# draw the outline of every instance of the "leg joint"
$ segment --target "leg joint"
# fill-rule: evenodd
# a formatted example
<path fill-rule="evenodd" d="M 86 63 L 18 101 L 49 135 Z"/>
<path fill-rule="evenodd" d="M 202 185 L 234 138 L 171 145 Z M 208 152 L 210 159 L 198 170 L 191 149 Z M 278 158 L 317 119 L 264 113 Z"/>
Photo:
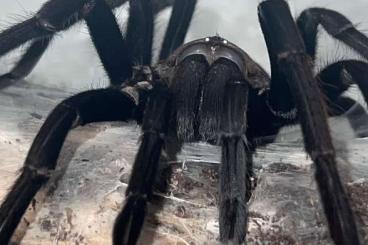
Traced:
<path fill-rule="evenodd" d="M 55 33 L 60 30 L 48 20 L 44 18 L 39 14 L 36 14 L 35 17 L 37 22 L 37 26 L 43 30 L 50 33 Z"/>

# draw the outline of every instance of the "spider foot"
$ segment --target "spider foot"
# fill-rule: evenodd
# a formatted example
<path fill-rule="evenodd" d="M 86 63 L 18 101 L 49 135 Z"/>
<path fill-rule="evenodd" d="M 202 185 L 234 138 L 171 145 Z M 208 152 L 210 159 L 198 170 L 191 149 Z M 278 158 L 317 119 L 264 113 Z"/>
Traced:
<path fill-rule="evenodd" d="M 114 244 L 118 245 L 127 244 L 136 244 L 137 241 L 144 222 L 145 214 L 146 216 L 147 201 L 147 197 L 137 194 L 131 194 L 127 199 L 125 206 L 123 210 L 117 218 L 115 222 L 114 231 L 113 236 Z"/>

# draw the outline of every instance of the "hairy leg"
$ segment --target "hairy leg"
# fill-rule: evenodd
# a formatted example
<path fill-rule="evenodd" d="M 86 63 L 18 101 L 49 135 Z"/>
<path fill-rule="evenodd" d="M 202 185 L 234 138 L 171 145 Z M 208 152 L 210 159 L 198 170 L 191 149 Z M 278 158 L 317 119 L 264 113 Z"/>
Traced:
<path fill-rule="evenodd" d="M 108 75 L 112 85 L 119 85 L 132 76 L 132 59 L 130 49 L 127 44 L 122 35 L 114 15 L 109 7 L 104 0 L 96 0 L 95 5 L 89 14 L 86 18 L 86 22 L 93 42 L 104 68 Z"/>
<path fill-rule="evenodd" d="M 45 11 L 50 11 L 50 17 L 57 11 L 51 8 L 58 7 L 66 0 L 52 0 L 53 4 L 49 3 L 50 7 L 46 9 L 46 4 L 44 5 L 36 16 L 30 19 L 36 19 L 35 21 L 25 21 L 12 27 L 0 33 L 0 56 L 6 53 L 32 39 L 32 43 L 28 48 L 21 58 L 10 72 L 0 77 L 0 81 L 6 79 L 20 79 L 26 77 L 34 68 L 48 47 L 50 42 L 54 37 L 57 31 L 66 30 L 87 16 L 87 15 L 91 9 L 92 0 L 84 1 L 85 5 L 80 9 L 65 13 L 65 18 L 67 21 L 62 24 L 62 28 L 60 30 L 51 28 L 47 31 L 47 30 L 42 31 L 41 21 L 37 19 L 45 15 Z M 152 0 L 153 10 L 153 14 L 155 15 L 165 8 L 173 4 L 173 0 Z M 126 0 L 106 0 L 106 2 L 111 9 L 118 7 L 128 1 Z M 19 37 L 19 35 L 24 35 L 23 37 Z"/>
<path fill-rule="evenodd" d="M 0 33 L 0 56 L 32 39 L 38 39 L 52 36 L 54 33 L 71 27 L 69 23 L 74 22 L 79 19 L 82 19 L 85 14 L 89 10 L 91 2 L 90 0 L 50 0 L 44 4 L 38 12 L 31 18 L 9 28 Z"/>
<path fill-rule="evenodd" d="M 222 149 L 222 158 L 219 175 L 220 179 L 219 202 L 220 241 L 225 242 L 230 242 L 241 243 L 245 240 L 247 219 L 247 196 L 250 195 L 248 188 L 250 174 L 252 170 L 248 169 L 251 165 L 251 155 L 247 145 L 247 140 L 245 136 L 247 125 L 246 113 L 248 105 L 248 84 L 244 79 L 236 64 L 224 58 L 220 58 L 210 67 L 203 86 L 203 95 L 199 119 L 201 124 L 199 130 L 200 134 L 208 140 L 219 141 Z"/>
<path fill-rule="evenodd" d="M 272 80 L 272 82 L 284 83 L 287 82 L 292 92 L 296 104 L 304 138 L 305 148 L 315 164 L 316 168 L 315 174 L 324 209 L 328 222 L 331 236 L 336 244 L 360 244 L 357 228 L 349 201 L 339 177 L 336 164 L 335 153 L 328 127 L 326 110 L 316 81 L 313 76 L 310 57 L 306 52 L 301 38 L 286 2 L 282 0 L 270 0 L 262 2 L 259 6 L 259 18 L 270 56 L 273 60 L 272 64 L 276 65 L 275 70 L 281 73 L 285 80 Z"/>
<path fill-rule="evenodd" d="M 32 41 L 31 45 L 30 46 L 10 72 L 0 76 L 0 82 L 4 79 L 20 79 L 24 78 L 30 74 L 30 73 L 36 65 L 44 53 L 49 46 L 51 41 L 52 41 L 53 36 L 49 36 L 51 37 L 43 38 L 38 40 Z"/>
<path fill-rule="evenodd" d="M 106 121 L 127 120 L 134 119 L 135 104 L 124 94 L 121 91 L 113 89 L 102 89 L 98 90 L 84 92 L 71 97 L 60 103 L 51 113 L 47 118 L 34 140 L 26 158 L 22 172 L 0 206 L 0 244 L 8 244 L 9 241 L 16 227 L 32 199 L 42 185 L 46 183 L 55 169 L 57 160 L 62 146 L 67 135 L 71 128 L 93 122 Z"/>
<path fill-rule="evenodd" d="M 170 113 L 170 96 L 167 89 L 164 85 L 158 84 L 153 90 L 147 104 L 144 116 L 142 127 L 143 134 L 141 143 L 134 164 L 126 192 L 126 197 L 125 204 L 121 212 L 118 216 L 115 222 L 113 234 L 113 245 L 130 244 L 136 244 L 140 234 L 146 214 L 147 204 L 151 199 L 153 190 L 153 186 L 156 176 L 160 157 L 168 125 Z"/>
<path fill-rule="evenodd" d="M 169 57 L 177 48 L 183 44 L 186 35 L 196 6 L 197 0 L 185 0 L 187 1 L 179 0 L 175 0 L 171 17 L 169 22 L 161 49 L 159 59 L 163 60 Z"/>
<path fill-rule="evenodd" d="M 318 26 L 322 25 L 323 27 L 330 35 L 346 44 L 364 57 L 368 59 L 368 38 L 363 34 L 355 28 L 354 24 L 349 21 L 346 17 L 339 13 L 335 11 L 327 9 L 321 8 L 309 8 L 311 9 L 304 10 L 298 18 L 297 23 L 298 27 L 305 44 L 306 48 L 306 52 L 311 56 L 313 60 L 315 59 L 317 43 L 318 30 Z"/>
<path fill-rule="evenodd" d="M 142 0 L 130 0 L 129 16 L 126 37 L 127 44 L 129 48 L 135 65 L 151 65 L 152 53 L 153 34 L 154 24 L 154 20 L 153 16 L 152 5 L 150 1 Z"/>
<path fill-rule="evenodd" d="M 347 117 L 352 127 L 355 131 L 358 137 L 364 137 L 368 134 L 363 130 L 368 121 L 368 115 L 365 109 L 356 101 L 340 95 L 347 90 L 352 84 L 357 84 L 361 91 L 364 97 L 366 102 L 368 102 L 368 65 L 365 61 L 351 60 L 341 60 L 326 67 L 316 76 L 320 82 L 322 91 L 325 97 L 325 99 L 330 110 L 328 111 L 331 116 L 346 114 Z"/>
<path fill-rule="evenodd" d="M 362 93 L 364 97 L 366 102 L 368 103 L 368 63 L 363 61 L 353 60 L 343 60 L 332 64 L 323 69 L 316 77 L 321 81 L 321 89 L 328 99 L 333 100 L 337 98 L 353 84 L 357 84 Z"/>

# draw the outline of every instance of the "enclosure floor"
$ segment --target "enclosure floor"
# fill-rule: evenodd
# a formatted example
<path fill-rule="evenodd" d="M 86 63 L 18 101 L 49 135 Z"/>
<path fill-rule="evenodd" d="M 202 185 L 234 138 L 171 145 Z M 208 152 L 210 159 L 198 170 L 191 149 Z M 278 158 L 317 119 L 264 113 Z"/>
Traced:
<path fill-rule="evenodd" d="M 36 208 L 30 207 L 22 226 L 18 230 L 14 239 L 26 245 L 39 244 L 111 244 L 111 233 L 114 220 L 122 206 L 126 185 L 139 141 L 140 128 L 133 123 L 99 123 L 78 128 L 70 133 L 64 146 L 56 173 L 57 177 L 37 196 Z M 303 151 L 301 136 L 296 128 L 292 128 L 283 132 L 278 143 L 259 150 L 255 158 L 257 173 L 257 185 L 249 205 L 250 218 L 248 229 L 248 244 L 331 244 L 317 193 L 310 160 Z M 169 189 L 164 193 L 157 193 L 149 209 L 151 213 L 155 209 L 156 215 L 148 215 L 140 244 L 216 244 L 218 236 L 217 208 L 218 160 L 218 149 L 204 144 L 186 146 L 177 163 L 169 163 L 173 172 L 169 182 Z M 31 84 L 24 81 L 19 81 L 13 85 L 0 90 L 0 198 L 3 198 L 18 174 L 31 143 L 41 125 L 54 106 L 72 93 Z M 361 229 L 367 231 L 368 227 L 368 186 L 367 139 L 352 139 L 347 142 L 347 151 L 337 150 L 341 155 L 338 161 L 351 164 L 344 167 L 344 176 Z"/>

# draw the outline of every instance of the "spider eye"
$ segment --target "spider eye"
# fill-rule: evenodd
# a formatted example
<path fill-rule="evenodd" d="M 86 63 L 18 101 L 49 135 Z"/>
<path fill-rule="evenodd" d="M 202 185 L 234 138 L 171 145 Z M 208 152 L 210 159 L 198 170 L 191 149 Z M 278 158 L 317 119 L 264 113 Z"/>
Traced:
<path fill-rule="evenodd" d="M 227 40 L 223 40 L 224 45 L 225 44 L 228 44 L 228 41 Z"/>
<path fill-rule="evenodd" d="M 205 41 L 208 42 L 210 41 L 210 38 L 207 37 L 206 39 L 205 37 Z"/>

